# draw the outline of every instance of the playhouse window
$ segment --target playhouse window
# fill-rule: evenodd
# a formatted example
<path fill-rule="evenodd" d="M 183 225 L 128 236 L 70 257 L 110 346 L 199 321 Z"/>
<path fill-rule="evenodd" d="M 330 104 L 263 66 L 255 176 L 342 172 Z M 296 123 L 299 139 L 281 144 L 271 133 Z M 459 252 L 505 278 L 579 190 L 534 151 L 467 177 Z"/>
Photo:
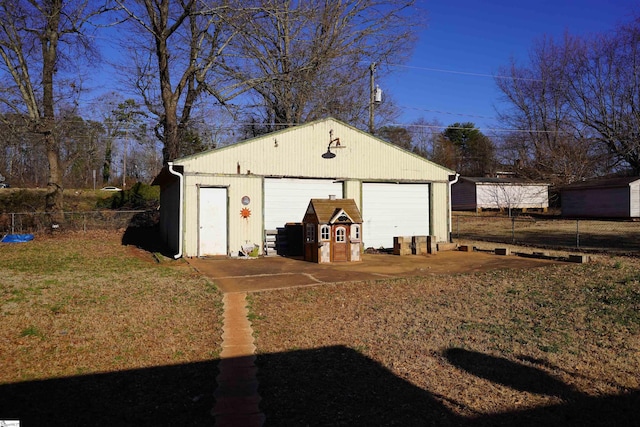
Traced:
<path fill-rule="evenodd" d="M 324 226 L 321 226 L 321 240 L 326 241 L 328 241 L 330 238 L 330 226 L 326 225 L 322 225 Z"/>
<path fill-rule="evenodd" d="M 351 236 L 353 240 L 360 240 L 360 225 L 356 224 L 353 224 L 351 227 Z"/>
<path fill-rule="evenodd" d="M 306 227 L 306 242 L 314 242 L 315 240 L 315 225 L 313 224 L 307 224 Z"/>
<path fill-rule="evenodd" d="M 346 229 L 343 227 L 339 227 L 337 228 L 336 229 L 336 242 L 345 242 L 346 240 Z"/>

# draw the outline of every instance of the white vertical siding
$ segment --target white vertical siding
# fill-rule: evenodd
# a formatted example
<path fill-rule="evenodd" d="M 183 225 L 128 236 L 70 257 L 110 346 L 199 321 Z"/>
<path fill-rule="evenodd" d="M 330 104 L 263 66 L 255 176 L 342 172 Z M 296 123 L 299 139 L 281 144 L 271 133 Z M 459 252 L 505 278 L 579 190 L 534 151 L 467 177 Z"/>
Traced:
<path fill-rule="evenodd" d="M 449 183 L 435 183 L 431 185 L 431 197 L 430 204 L 431 208 L 430 219 L 430 234 L 436 237 L 438 241 L 449 241 L 449 223 L 450 219 L 449 204 Z"/>
<path fill-rule="evenodd" d="M 343 190 L 344 188 L 344 198 L 353 199 L 358 207 L 359 210 L 362 211 L 362 182 L 359 180 L 350 179 L 344 181 Z"/>
<path fill-rule="evenodd" d="M 524 184 L 506 184 L 478 183 L 476 187 L 477 201 L 478 208 L 490 209 L 511 208 L 519 209 L 530 208 L 548 208 L 548 188 L 546 185 Z"/>
<path fill-rule="evenodd" d="M 629 188 L 630 194 L 630 208 L 629 213 L 630 217 L 635 218 L 640 218 L 640 179 L 638 181 L 631 183 Z"/>

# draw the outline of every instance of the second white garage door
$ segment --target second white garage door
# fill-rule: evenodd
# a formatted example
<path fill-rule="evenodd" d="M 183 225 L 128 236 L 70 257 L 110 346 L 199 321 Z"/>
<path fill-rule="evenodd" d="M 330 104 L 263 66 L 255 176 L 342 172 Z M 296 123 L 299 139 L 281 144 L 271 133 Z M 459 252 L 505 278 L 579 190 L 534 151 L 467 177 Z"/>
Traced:
<path fill-rule="evenodd" d="M 338 198 L 343 198 L 343 188 L 342 183 L 323 179 L 265 178 L 264 187 L 264 217 L 266 230 L 274 230 L 290 222 L 301 222 L 308 206 L 311 198 L 328 198 L 331 194 Z"/>
<path fill-rule="evenodd" d="M 393 248 L 393 236 L 424 236 L 429 235 L 429 184 L 364 183 L 362 183 L 362 192 L 363 240 L 365 248 L 371 247 L 376 248 Z"/>

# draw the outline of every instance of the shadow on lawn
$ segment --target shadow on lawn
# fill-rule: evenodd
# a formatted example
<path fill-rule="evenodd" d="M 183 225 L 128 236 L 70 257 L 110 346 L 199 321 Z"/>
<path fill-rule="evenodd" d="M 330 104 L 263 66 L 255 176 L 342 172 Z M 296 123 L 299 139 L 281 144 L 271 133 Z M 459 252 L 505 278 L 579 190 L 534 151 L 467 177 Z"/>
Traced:
<path fill-rule="evenodd" d="M 583 394 L 541 369 L 502 358 L 457 348 L 451 348 L 444 351 L 444 356 L 451 364 L 476 376 L 521 391 L 560 397 L 566 403 L 483 416 L 470 424 L 483 425 L 508 425 L 529 426 L 546 425 L 569 426 L 609 426 L 618 425 L 623 426 L 640 425 L 640 390 L 637 389 L 625 394 L 596 397 Z M 545 362 L 521 355 L 521 360 L 545 366 Z"/>
<path fill-rule="evenodd" d="M 259 367 L 258 376 L 262 400 L 261 407 L 266 417 L 266 425 L 288 426 L 293 425 L 386 425 L 415 426 L 430 425 L 473 426 L 506 425 L 530 426 L 551 425 L 565 426 L 620 425 L 639 425 L 640 391 L 624 395 L 595 398 L 580 394 L 567 385 L 547 374 L 543 370 L 476 352 L 453 348 L 445 351 L 443 356 L 452 364 L 476 376 L 523 391 L 561 397 L 566 404 L 467 418 L 455 414 L 441 403 L 449 399 L 419 388 L 400 378 L 376 362 L 347 347 L 338 346 L 279 354 L 259 355 L 256 362 Z M 449 404 L 457 404 L 452 399 Z"/>
<path fill-rule="evenodd" d="M 122 237 L 122 244 L 126 246 L 131 245 L 139 248 L 150 253 L 159 253 L 166 257 L 172 257 L 174 254 L 163 241 L 160 234 L 157 218 L 154 211 L 146 211 L 144 212 L 136 213 L 131 219 Z"/>
<path fill-rule="evenodd" d="M 209 361 L 173 366 L 159 367 L 90 375 L 0 385 L 0 419 L 19 419 L 22 427 L 35 426 L 167 426 L 172 425 L 187 426 L 212 425 L 211 409 L 214 403 L 213 393 L 216 387 L 217 361 Z"/>
<path fill-rule="evenodd" d="M 588 426 L 595 425 L 637 425 L 640 405 L 640 390 L 628 394 L 594 398 L 583 395 L 537 368 L 480 353 L 452 348 L 442 354 L 452 364 L 479 377 L 520 390 L 562 397 L 564 404 L 468 418 L 457 415 L 442 403 L 448 399 L 419 388 L 398 377 L 378 363 L 347 347 L 336 346 L 314 349 L 262 355 L 257 356 L 259 390 L 262 400 L 260 406 L 266 417 L 266 426 L 330 425 L 369 426 L 401 425 L 472 426 L 507 425 L 529 426 L 550 425 Z M 178 425 L 183 426 L 214 425 L 211 410 L 214 406 L 215 377 L 217 373 L 217 360 L 200 363 L 0 385 L 0 417 L 22 420 L 22 425 L 161 426 Z"/>

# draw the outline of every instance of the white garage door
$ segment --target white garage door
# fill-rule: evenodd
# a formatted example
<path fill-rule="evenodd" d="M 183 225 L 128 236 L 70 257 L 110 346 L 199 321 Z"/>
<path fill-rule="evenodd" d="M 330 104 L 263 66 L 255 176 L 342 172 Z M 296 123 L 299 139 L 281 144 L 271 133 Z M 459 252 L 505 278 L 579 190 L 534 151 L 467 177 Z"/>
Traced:
<path fill-rule="evenodd" d="M 264 212 L 265 220 L 265 230 L 273 230 L 282 227 L 289 222 L 301 222 L 304 216 L 307 207 L 311 198 L 329 198 L 330 195 L 334 195 L 338 198 L 343 198 L 343 187 L 341 182 L 335 182 L 332 180 L 284 178 L 280 179 L 274 178 L 265 178 L 264 188 L 265 208 Z"/>
<path fill-rule="evenodd" d="M 363 240 L 365 248 L 369 247 L 378 248 L 393 248 L 393 236 L 424 236 L 429 235 L 429 184 L 364 183 L 362 189 L 363 204 L 362 208 L 363 224 Z"/>

